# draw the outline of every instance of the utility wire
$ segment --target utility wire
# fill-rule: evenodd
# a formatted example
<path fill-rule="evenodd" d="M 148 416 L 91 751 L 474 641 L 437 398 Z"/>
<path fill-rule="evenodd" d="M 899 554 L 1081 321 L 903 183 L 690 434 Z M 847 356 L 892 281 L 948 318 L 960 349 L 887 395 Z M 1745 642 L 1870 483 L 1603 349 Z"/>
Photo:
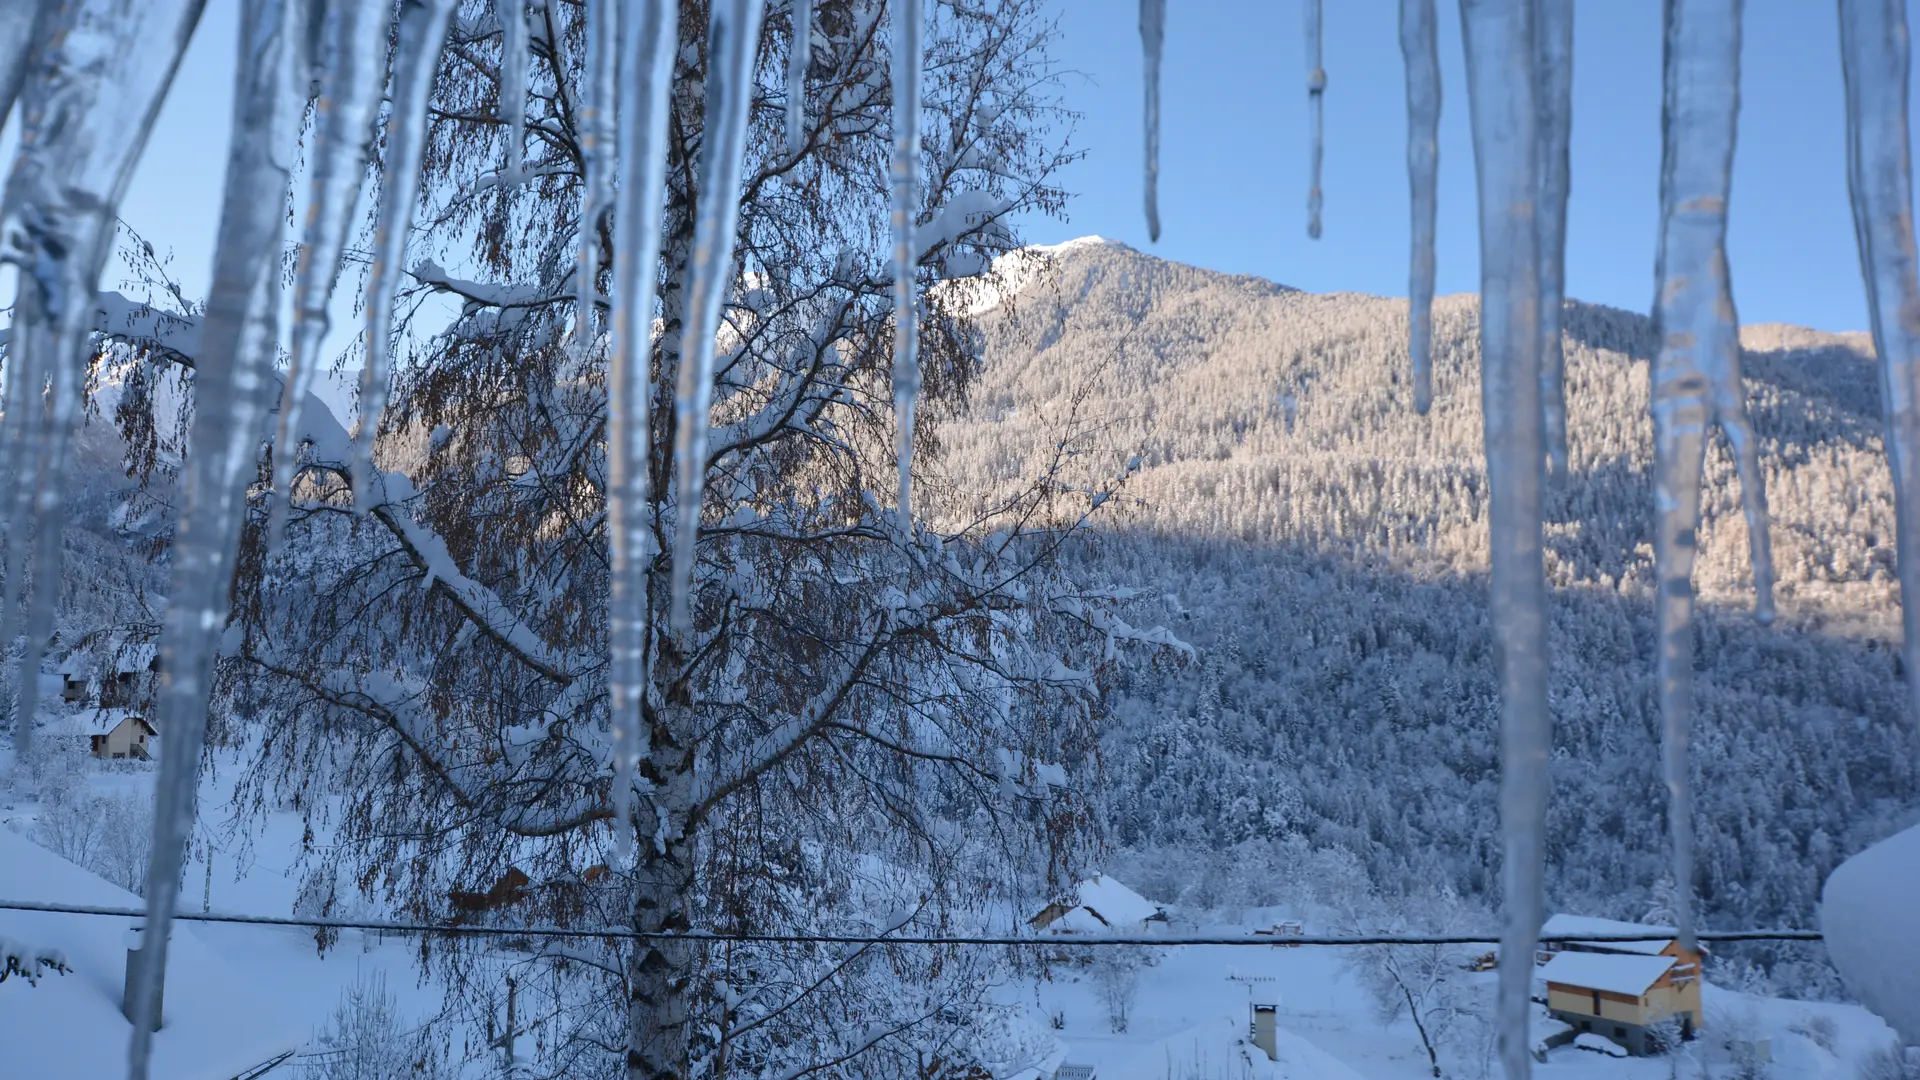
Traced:
<path fill-rule="evenodd" d="M 178 921 L 368 931 L 398 934 L 420 933 L 465 936 L 635 939 L 735 943 L 876 945 L 881 944 L 1053 947 L 1108 946 L 1158 947 L 1173 946 L 1297 946 L 1448 945 L 1497 944 L 1498 932 L 1483 934 L 1249 935 L 1126 935 L 1027 937 L 987 935 L 947 935 L 764 933 L 724 933 L 709 931 L 673 931 L 647 932 L 616 928 L 574 928 L 555 926 L 504 927 L 479 925 L 407 923 L 372 920 L 284 917 L 235 914 L 179 912 L 173 917 Z M 145 909 L 0 900 L 0 910 L 5 910 L 144 919 Z M 1696 936 L 1704 942 L 1772 941 L 1821 941 L 1820 931 L 1800 929 L 1754 929 L 1727 931 L 1700 931 Z M 1559 935 L 1540 938 L 1541 944 L 1667 942 L 1673 934 L 1650 933 Z"/>

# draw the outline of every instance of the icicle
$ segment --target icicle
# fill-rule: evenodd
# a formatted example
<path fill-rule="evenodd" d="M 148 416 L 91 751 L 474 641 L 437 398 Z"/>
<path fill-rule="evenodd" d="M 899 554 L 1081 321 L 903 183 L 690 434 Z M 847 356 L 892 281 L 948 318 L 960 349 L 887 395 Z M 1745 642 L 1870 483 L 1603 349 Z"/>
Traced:
<path fill-rule="evenodd" d="M 14 739 L 19 761 L 30 747 L 38 693 L 37 668 L 52 625 L 60 578 L 68 449 L 78 413 L 96 309 L 95 290 L 113 241 L 117 207 L 202 7 L 193 0 L 156 0 L 130 8 L 113 0 L 72 0 L 48 14 L 27 54 L 34 78 L 20 82 L 21 147 L 9 174 L 0 219 L 0 256 L 20 271 L 9 346 L 7 381 L 20 383 L 5 425 L 3 458 L 15 486 L 4 527 L 8 541 L 6 597 L 23 598 L 29 528 L 39 530 L 30 551 L 35 590 L 29 600 L 6 613 L 5 631 L 26 631 L 16 688 Z M 117 62 L 102 67 L 99 57 L 115 57 Z"/>
<path fill-rule="evenodd" d="M 1898 571 L 1902 595 L 1906 679 L 1916 722 L 1920 722 L 1920 318 L 1920 268 L 1916 264 L 1908 106 L 1910 40 L 1904 5 L 1898 0 L 1840 0 L 1839 10 L 1848 125 L 1848 176 L 1854 223 L 1875 348 L 1879 358 L 1889 461 L 1896 492 Z"/>
<path fill-rule="evenodd" d="M 41 333 L 16 318 L 4 370 L 5 390 L 4 424 L 0 426 L 0 480 L 7 495 L 0 543 L 5 543 L 4 582 L 0 584 L 0 671 L 4 671 L 14 641 L 20 637 L 25 612 L 21 608 L 30 549 L 29 532 L 35 502 L 37 453 L 45 421 L 46 345 L 35 340 Z M 37 703 L 37 685 L 29 685 L 27 660 L 34 650 L 23 643 L 22 661 L 14 683 L 16 695 L 11 713 L 16 764 L 27 760 L 33 734 L 30 720 Z"/>
<path fill-rule="evenodd" d="M 1540 263 L 1541 398 L 1548 459 L 1554 476 L 1565 474 L 1569 462 L 1565 427 L 1563 317 L 1566 217 L 1570 183 L 1569 153 L 1572 104 L 1572 0 L 1538 0 L 1535 18 L 1536 67 L 1539 99 L 1540 194 L 1536 207 Z"/>
<path fill-rule="evenodd" d="M 804 149 L 807 141 L 805 127 L 805 82 L 811 55 L 813 0 L 792 0 L 791 37 L 787 73 L 787 96 L 785 120 L 786 154 L 797 157 Z"/>
<path fill-rule="evenodd" d="M 1309 238 L 1319 239 L 1321 235 L 1321 214 L 1322 202 L 1321 179 L 1323 151 L 1323 98 L 1326 81 L 1322 52 L 1322 0 L 1305 0 L 1305 32 L 1308 54 L 1308 73 L 1307 82 L 1310 120 L 1310 177 L 1307 231 Z"/>
<path fill-rule="evenodd" d="M 362 185 L 385 80 L 387 35 L 392 7 L 386 0 L 333 0 L 327 3 L 320 55 L 325 60 L 316 110 L 317 140 L 311 155 L 304 234 L 295 273 L 293 324 L 290 355 L 273 451 L 273 489 L 277 493 L 269 512 L 269 548 L 277 548 L 288 516 L 302 410 L 311 390 L 321 346 L 331 327 L 329 307 Z"/>
<path fill-rule="evenodd" d="M 893 151 L 890 174 L 892 206 L 894 334 L 893 385 L 896 422 L 896 453 L 898 473 L 898 512 L 902 530 L 911 528 L 911 468 L 916 406 L 922 380 L 918 360 L 918 337 L 913 238 L 917 205 L 916 186 L 920 145 L 919 131 L 922 11 L 918 0 L 905 0 L 894 9 L 891 76 L 892 92 Z"/>
<path fill-rule="evenodd" d="M 620 53 L 625 63 L 618 106 L 618 152 L 620 175 L 615 212 L 614 287 L 612 318 L 613 353 L 609 383 L 609 516 L 612 565 L 610 609 L 614 833 L 618 868 L 628 867 L 633 856 L 632 792 L 635 761 L 646 751 L 643 712 L 649 642 L 647 573 L 653 546 L 650 532 L 651 328 L 665 197 L 666 119 L 678 41 L 678 0 L 644 0 L 628 6 L 620 26 Z"/>
<path fill-rule="evenodd" d="M 1529 994 L 1543 909 L 1544 828 L 1548 794 L 1547 619 L 1541 524 L 1544 455 L 1539 370 L 1539 252 L 1533 208 L 1539 187 L 1532 0 L 1462 0 L 1461 8 L 1479 203 L 1481 278 L 1482 405 L 1490 492 L 1491 603 L 1502 700 L 1500 801 L 1503 836 L 1502 868 L 1504 911 L 1497 1010 L 1501 1057 L 1508 1080 L 1524 1080 L 1530 1071 Z"/>
<path fill-rule="evenodd" d="M 1771 570 L 1764 492 L 1755 443 L 1745 413 L 1737 324 L 1724 244 L 1738 116 L 1742 0 L 1668 0 L 1665 11 L 1662 214 L 1653 320 L 1660 343 L 1651 372 L 1655 446 L 1657 615 L 1659 623 L 1658 686 L 1664 725 L 1664 774 L 1669 793 L 1678 928 L 1684 949 L 1694 948 L 1692 898 L 1693 856 L 1688 747 L 1691 727 L 1693 570 L 1701 500 L 1702 469 L 1708 422 L 1717 419 L 1736 451 L 1747 510 L 1759 619 L 1772 619 Z"/>
<path fill-rule="evenodd" d="M 529 38 L 526 20 L 526 0 L 495 0 L 495 9 L 502 33 L 497 100 L 497 115 L 508 128 L 505 175 L 509 182 L 518 182 L 524 176 L 525 107 Z"/>
<path fill-rule="evenodd" d="M 10 111 L 25 80 L 27 71 L 36 53 L 32 46 L 43 37 L 47 28 L 42 20 L 51 18 L 58 8 L 58 0 L 14 0 L 10 4 L 0 5 L 0 127 L 4 127 Z"/>
<path fill-rule="evenodd" d="M 39 395 L 27 388 L 31 380 L 25 370 L 34 350 L 16 336 L 0 374 L 0 382 L 4 382 L 4 400 L 0 407 L 0 483 L 14 495 L 10 505 L 0 510 L 0 525 L 8 525 L 0 539 L 0 655 L 0 677 L 5 674 L 11 647 L 19 632 L 18 609 L 26 560 L 26 534 L 14 525 L 29 520 L 33 482 L 19 474 L 29 446 L 37 436 L 32 418 L 41 412 L 28 407 Z M 4 128 L 26 78 L 27 70 L 51 28 L 48 23 L 58 8 L 57 0 L 9 4 L 0 8 L 0 128 Z M 17 745 L 16 761 L 24 760 L 31 738 L 31 723 L 23 723 L 13 732 Z M 0 698 L 0 716 L 9 703 Z"/>
<path fill-rule="evenodd" d="M 715 0 L 710 11 L 699 190 L 703 194 L 697 209 L 694 244 L 689 260 L 687 313 L 676 392 L 677 524 L 672 565 L 672 626 L 683 631 L 691 627 L 691 595 L 698 525 L 703 498 L 714 349 L 725 295 L 731 281 L 741 173 L 747 135 L 747 113 L 753 90 L 754 64 L 765 0 Z"/>
<path fill-rule="evenodd" d="M 1431 310 L 1435 287 L 1435 246 L 1438 163 L 1438 129 L 1442 92 L 1436 36 L 1435 0 L 1400 0 L 1400 40 L 1405 63 L 1408 116 L 1408 166 L 1412 208 L 1409 333 L 1415 411 L 1424 416 L 1431 406 Z"/>
<path fill-rule="evenodd" d="M 225 194 L 207 309 L 202 321 L 194 378 L 195 410 L 186 462 L 185 506 L 173 545 L 174 587 L 165 616 L 159 712 L 163 741 L 152 848 L 145 893 L 148 911 L 134 1000 L 137 1017 L 152 1017 L 157 1010 L 186 850 L 193 827 L 197 782 L 216 653 L 230 617 L 230 588 L 249 484 L 255 479 L 278 344 L 279 265 L 290 161 L 308 88 L 294 63 L 295 36 L 304 21 L 298 0 L 243 0 L 236 90 Z M 136 1021 L 132 1053 L 135 1077 L 143 1071 L 153 1023 Z"/>
<path fill-rule="evenodd" d="M 1157 242 L 1160 232 L 1157 195 L 1160 112 L 1161 63 L 1164 43 L 1165 0 L 1140 0 L 1139 27 L 1143 50 L 1145 166 L 1144 179 L 1145 205 L 1150 241 Z"/>
<path fill-rule="evenodd" d="M 575 348 L 584 365 L 594 344 L 601 242 L 600 227 L 612 207 L 613 146 L 618 8 L 615 0 L 586 0 L 586 76 L 579 124 L 585 171 L 577 239 Z"/>
<path fill-rule="evenodd" d="M 363 509 L 369 505 L 368 483 L 373 474 L 373 447 L 388 394 L 390 371 L 388 352 L 391 318 L 419 186 L 421 163 L 426 142 L 428 105 L 435 77 L 458 0 L 404 0 L 399 10 L 397 40 L 393 64 L 393 99 L 386 128 L 382 194 L 369 279 L 360 402 L 360 426 L 355 438 L 351 475 L 355 506 Z"/>

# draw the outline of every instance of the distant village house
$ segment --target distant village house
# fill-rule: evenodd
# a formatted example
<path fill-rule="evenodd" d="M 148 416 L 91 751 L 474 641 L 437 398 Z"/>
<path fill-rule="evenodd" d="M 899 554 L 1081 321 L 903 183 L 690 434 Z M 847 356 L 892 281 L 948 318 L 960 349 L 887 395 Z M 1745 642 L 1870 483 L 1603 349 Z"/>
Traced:
<path fill-rule="evenodd" d="M 151 760 L 148 741 L 158 733 L 145 717 L 120 709 L 100 709 L 82 717 L 82 723 L 89 740 L 89 750 L 93 757 L 103 759 Z"/>
<path fill-rule="evenodd" d="M 1164 927 L 1168 919 L 1163 909 L 1109 876 L 1096 875 L 1077 886 L 1074 903 L 1056 902 L 1048 905 L 1028 920 L 1034 930 L 1057 934 L 1140 933 Z"/>
<path fill-rule="evenodd" d="M 1546 982 L 1549 1013 L 1578 1032 L 1602 1035 L 1637 1055 L 1664 1050 L 1658 1033 L 1663 1023 L 1677 1024 L 1680 1038 L 1690 1038 L 1702 1028 L 1701 967 L 1703 950 L 1683 951 L 1672 928 L 1562 914 L 1553 916 L 1542 926 L 1541 937 L 1564 937 L 1569 941 L 1543 943 L 1539 976 Z M 1631 942 L 1581 939 L 1634 934 L 1658 934 L 1661 939 Z"/>
<path fill-rule="evenodd" d="M 63 661 L 58 670 L 62 680 L 62 698 L 69 703 L 94 705 L 104 709 L 124 709 L 139 704 L 150 689 L 159 667 L 158 648 L 152 643 L 128 643 L 106 635 L 91 635 Z"/>
<path fill-rule="evenodd" d="M 65 653 L 52 675 L 42 676 L 49 690 L 56 690 L 61 700 L 82 710 L 71 721 L 86 739 L 89 754 L 97 759 L 152 760 L 150 740 L 158 734 L 146 712 L 155 688 L 160 665 L 158 646 L 136 631 L 119 628 L 89 632 L 70 644 L 57 632 L 48 649 Z"/>

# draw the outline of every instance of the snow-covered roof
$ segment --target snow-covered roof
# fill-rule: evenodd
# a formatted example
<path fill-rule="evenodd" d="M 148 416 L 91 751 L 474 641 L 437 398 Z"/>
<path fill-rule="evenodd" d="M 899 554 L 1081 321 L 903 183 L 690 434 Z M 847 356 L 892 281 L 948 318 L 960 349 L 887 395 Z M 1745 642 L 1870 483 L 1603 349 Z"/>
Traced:
<path fill-rule="evenodd" d="M 1046 924 L 1044 929 L 1057 933 L 1096 934 L 1105 932 L 1113 928 L 1085 907 L 1077 906 L 1070 909 L 1050 923 Z"/>
<path fill-rule="evenodd" d="M 1572 943 L 1585 948 L 1616 952 L 1658 955 L 1678 936 L 1678 931 L 1670 927 L 1642 924 L 1610 919 L 1555 913 L 1541 927 L 1541 937 L 1565 937 L 1646 934 L 1664 935 L 1663 940 L 1635 941 L 1576 941 Z"/>
<path fill-rule="evenodd" d="M 148 734 L 158 734 L 149 721 L 143 716 L 125 709 L 97 709 L 81 714 L 78 719 L 82 732 L 88 735 L 108 735 L 126 721 L 133 720 L 146 727 Z"/>
<path fill-rule="evenodd" d="M 132 918 L 0 910 L 0 936 L 43 950 L 58 950 L 71 970 L 68 974 L 47 973 L 34 986 L 21 978 L 0 983 L 0 1056 L 8 1076 L 60 1077 L 64 1080 L 117 1080 L 125 1076 L 131 1025 L 121 1013 L 126 957 L 125 940 Z M 164 1026 L 154 1035 L 151 1080 L 227 1080 L 304 1043 L 308 1026 L 301 1017 L 277 1011 L 266 1003 L 275 996 L 254 989 L 274 976 L 269 968 L 237 970 L 200 939 L 189 926 L 181 925 L 173 933 L 164 998 Z M 117 907 L 142 907 L 140 898 L 0 827 L 0 897 L 11 900 Z"/>
<path fill-rule="evenodd" d="M 1672 967 L 1675 962 L 1672 957 L 1578 952 L 1560 952 L 1539 969 L 1538 976 L 1548 982 L 1637 997 L 1641 995 Z"/>
<path fill-rule="evenodd" d="M 1165 917 L 1160 907 L 1109 876 L 1097 874 L 1078 886 L 1076 897 L 1079 903 L 1044 925 L 1036 922 L 1041 928 L 1055 933 L 1098 933 L 1116 930 L 1138 930 L 1145 922 Z"/>
<path fill-rule="evenodd" d="M 1108 925 L 1117 927 L 1143 922 L 1163 914 L 1160 907 L 1109 876 L 1098 874 L 1079 885 L 1078 892 L 1079 906 L 1090 910 Z"/>

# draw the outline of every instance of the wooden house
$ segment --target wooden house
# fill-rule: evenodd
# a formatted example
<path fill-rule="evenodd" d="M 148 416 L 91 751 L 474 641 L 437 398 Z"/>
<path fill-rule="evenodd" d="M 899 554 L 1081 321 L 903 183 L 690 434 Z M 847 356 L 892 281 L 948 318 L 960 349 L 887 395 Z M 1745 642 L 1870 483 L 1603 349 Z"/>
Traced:
<path fill-rule="evenodd" d="M 1638 1055 L 1661 1050 L 1655 1032 L 1660 1024 L 1677 1022 L 1682 1038 L 1690 1038 L 1702 1028 L 1701 972 L 1702 950 L 1683 951 L 1672 928 L 1557 914 L 1542 926 L 1542 936 L 1569 940 L 1543 943 L 1545 961 L 1537 975 L 1546 982 L 1548 1012 L 1581 1033 L 1591 1032 L 1610 1039 Z M 1656 934 L 1656 940 L 1608 941 L 1607 936 Z"/>
<path fill-rule="evenodd" d="M 150 760 L 149 740 L 158 734 L 145 717 L 120 709 L 100 709 L 81 718 L 85 733 L 88 737 L 90 754 L 95 758 L 110 759 Z"/>
<path fill-rule="evenodd" d="M 1063 901 L 1050 904 L 1029 919 L 1032 929 L 1061 934 L 1142 933 L 1166 926 L 1167 918 L 1163 909 L 1109 876 L 1096 875 L 1078 885 L 1073 904 Z"/>

